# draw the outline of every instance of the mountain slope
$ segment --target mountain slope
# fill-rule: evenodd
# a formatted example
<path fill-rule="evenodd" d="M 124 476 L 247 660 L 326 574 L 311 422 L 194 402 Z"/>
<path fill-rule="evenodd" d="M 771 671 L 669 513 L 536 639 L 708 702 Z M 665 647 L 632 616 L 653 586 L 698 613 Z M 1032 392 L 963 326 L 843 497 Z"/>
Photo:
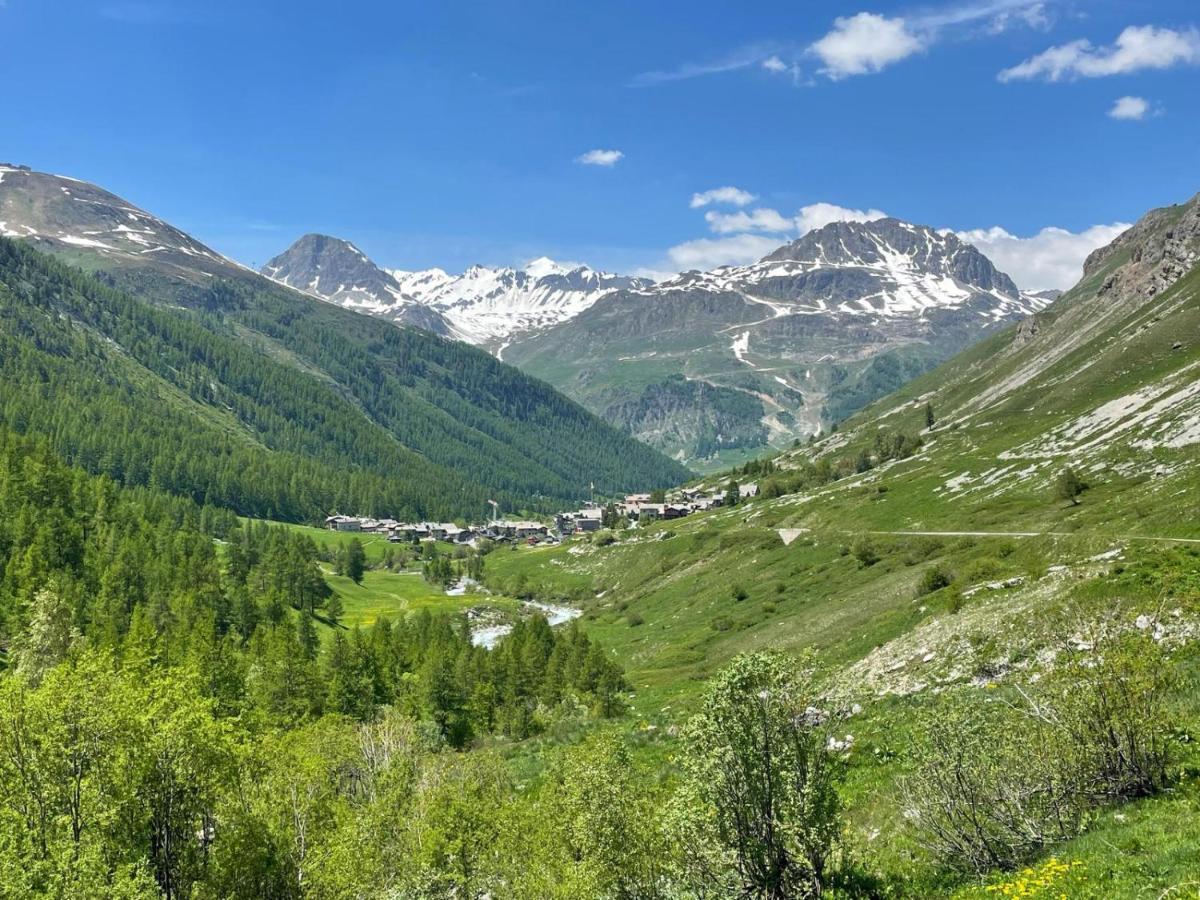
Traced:
<path fill-rule="evenodd" d="M 1110 526 L 1135 513 L 1147 523 L 1178 521 L 1178 496 L 1191 497 L 1200 427 L 1200 195 L 1185 204 L 1152 211 L 1118 239 L 1089 257 L 1080 283 L 1039 314 L 986 341 L 852 419 L 842 433 L 818 445 L 825 456 L 844 453 L 869 443 L 879 429 L 904 424 L 916 428 L 926 402 L 934 408 L 938 422 L 922 453 L 896 470 L 918 469 L 905 481 L 919 498 L 922 490 L 942 501 L 909 521 L 929 523 L 928 514 L 965 521 L 1002 502 L 1015 510 L 1029 503 L 1028 526 L 1043 527 L 1049 511 L 1043 501 L 1060 471 L 1069 465 L 1091 484 L 1091 496 L 1112 496 L 1112 502 L 1083 504 L 1074 518 Z M 895 504 L 893 515 L 902 516 L 902 504 Z"/>
<path fill-rule="evenodd" d="M 418 301 L 438 311 L 449 320 L 460 338 L 492 350 L 501 356 L 508 345 L 579 315 L 604 296 L 617 290 L 649 286 L 650 280 L 599 272 L 584 266 L 565 266 L 543 257 L 532 261 L 521 269 L 472 266 L 460 275 L 452 276 L 439 269 L 410 272 L 395 270 L 391 272 L 403 289 Z"/>
<path fill-rule="evenodd" d="M 513 341 L 575 317 L 607 293 L 623 288 L 648 286 L 650 281 L 598 272 L 582 266 L 566 267 L 543 257 L 520 269 L 473 266 L 460 275 L 451 275 L 440 269 L 410 271 L 381 269 L 349 242 L 321 235 L 306 235 L 261 268 L 263 275 L 341 306 L 400 323 L 414 325 L 486 348 L 502 356 L 504 347 Z"/>
<path fill-rule="evenodd" d="M 582 314 L 549 331 L 512 345 L 505 358 L 554 384 L 610 420 L 628 421 L 630 404 L 643 404 L 644 414 L 631 417 L 644 424 L 633 432 L 679 458 L 693 460 L 724 451 L 763 449 L 768 442 L 780 447 L 842 418 L 998 328 L 1045 306 L 1045 299 L 1023 294 L 977 250 L 954 236 L 889 218 L 868 223 L 835 223 L 804 236 L 752 265 L 689 273 L 645 289 L 619 291 L 603 298 Z M 663 428 L 665 418 L 653 415 L 654 398 L 668 379 L 679 377 L 707 385 L 731 409 L 741 409 L 736 423 L 701 422 L 706 405 L 696 402 L 697 426 L 685 434 Z"/>
<path fill-rule="evenodd" d="M 585 495 L 591 481 L 607 490 L 630 490 L 679 481 L 685 470 L 605 424 L 556 392 L 474 348 L 344 310 L 278 285 L 228 261 L 157 219 L 96 188 L 8 167 L 0 186 L 6 232 L 37 233 L 21 240 L 85 267 L 106 283 L 85 277 L 7 239 L 0 279 L 6 303 L 4 416 L 18 430 L 47 434 L 62 454 L 94 471 L 107 469 L 128 483 L 155 483 L 250 514 L 309 520 L 332 510 L 398 515 L 478 516 L 489 498 L 511 508 L 551 508 Z M 112 237 L 122 215 L 140 215 L 139 223 L 172 247 L 146 255 Z M 67 240 L 111 225 L 101 248 Z M 110 425 L 126 422 L 128 440 Z"/>
<path fill-rule="evenodd" d="M 959 756 L 944 768 L 972 792 L 988 766 L 1006 785 L 978 803 L 986 815 L 1020 778 L 1031 754 L 991 755 L 1026 729 L 996 727 L 989 743 L 973 726 L 1010 723 L 999 712 L 1018 708 L 1048 682 L 1066 695 L 1087 681 L 1078 674 L 1111 661 L 1103 647 L 1130 646 L 1163 692 L 1165 713 L 1151 723 L 1181 735 L 1162 742 L 1182 772 L 1195 765 L 1200 628 L 1200 200 L 1155 211 L 1087 262 L 1083 280 L 1044 311 L 994 334 L 895 393 L 868 406 L 821 440 L 694 485 L 705 493 L 733 481 L 758 483 L 758 497 L 745 503 L 614 534 L 611 539 L 494 560 L 484 577 L 495 591 L 518 584 L 535 597 L 582 596 L 590 633 L 612 650 L 638 688 L 636 712 L 663 733 L 697 705 L 697 685 L 737 654 L 765 650 L 810 651 L 827 680 L 829 708 L 843 708 L 833 743 L 848 759 L 846 836 L 871 870 L 889 873 L 900 895 L 978 897 L 1034 890 L 1028 869 L 1005 880 L 1015 889 L 947 884 L 914 834 L 913 765 L 931 737 L 947 739 Z M 1097 887 L 1061 896 L 1136 897 L 1149 887 L 1166 894 L 1193 877 L 1195 852 L 1188 824 L 1198 794 L 1194 778 L 1180 778 L 1158 797 L 1100 808 L 1086 818 L 1084 837 L 1027 849 L 1028 856 L 1084 866 Z M 1069 467 L 1089 487 L 1074 498 L 1060 492 L 1060 475 Z M 1110 696 L 1133 697 L 1134 674 Z"/>
<path fill-rule="evenodd" d="M 445 320 L 432 309 L 407 297 L 390 274 L 374 265 L 358 248 L 346 241 L 318 234 L 309 234 L 300 238 L 286 251 L 268 262 L 261 270 L 262 274 L 280 283 L 352 310 L 383 316 L 397 323 L 411 325 L 447 336 L 451 331 Z"/>

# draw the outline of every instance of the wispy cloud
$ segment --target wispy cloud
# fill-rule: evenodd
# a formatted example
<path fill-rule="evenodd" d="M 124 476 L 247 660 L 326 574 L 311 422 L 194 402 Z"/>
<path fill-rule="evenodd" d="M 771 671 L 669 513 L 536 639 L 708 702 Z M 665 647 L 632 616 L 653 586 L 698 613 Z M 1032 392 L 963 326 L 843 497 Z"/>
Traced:
<path fill-rule="evenodd" d="M 985 22 L 989 31 L 995 32 L 1018 26 L 1045 27 L 1050 21 L 1046 0 L 984 0 L 984 2 L 966 3 L 922 11 L 908 18 L 914 30 L 930 31 Z"/>
<path fill-rule="evenodd" d="M 690 203 L 690 208 L 696 209 L 715 204 L 730 205 L 740 207 L 748 205 L 757 199 L 756 195 L 733 186 L 725 186 L 693 194 Z"/>
<path fill-rule="evenodd" d="M 1150 109 L 1150 104 L 1145 98 L 1134 96 L 1124 96 L 1117 99 L 1108 113 L 1109 117 L 1120 120 L 1130 120 L 1139 121 L 1145 118 Z"/>
<path fill-rule="evenodd" d="M 593 149 L 582 154 L 576 158 L 575 162 L 585 165 L 605 167 L 610 168 L 616 165 L 624 156 L 623 151 L 612 149 Z"/>
<path fill-rule="evenodd" d="M 1194 28 L 1180 31 L 1148 25 L 1127 27 L 1118 36 L 1114 44 L 1106 47 L 1094 47 L 1087 38 L 1052 47 L 998 74 L 1001 82 L 1042 78 L 1047 81 L 1120 75 L 1148 69 L 1165 69 L 1180 65 L 1200 65 L 1200 33 Z"/>
<path fill-rule="evenodd" d="M 780 44 L 772 42 L 741 47 L 724 57 L 710 62 L 686 62 L 672 69 L 651 71 L 638 74 L 631 79 L 630 85 L 636 87 L 645 87 L 741 70 L 762 65 L 765 61 L 783 51 Z"/>

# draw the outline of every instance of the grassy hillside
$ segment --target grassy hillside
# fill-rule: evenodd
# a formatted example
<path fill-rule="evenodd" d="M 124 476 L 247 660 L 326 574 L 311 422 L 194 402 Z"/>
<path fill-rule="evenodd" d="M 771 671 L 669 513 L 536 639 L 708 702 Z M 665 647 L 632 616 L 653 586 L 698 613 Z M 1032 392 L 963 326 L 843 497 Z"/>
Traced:
<path fill-rule="evenodd" d="M 485 577 L 496 590 L 582 603 L 588 628 L 626 665 L 638 716 L 667 736 L 697 708 L 709 678 L 740 653 L 770 649 L 815 654 L 827 676 L 827 694 L 855 711 L 841 725 L 852 738 L 844 792 L 853 852 L 898 895 L 1128 897 L 1184 891 L 1200 873 L 1185 821 L 1200 802 L 1194 735 L 1200 726 L 1197 638 L 1200 634 L 1200 395 L 1200 269 L 1179 267 L 1200 244 L 1200 202 L 1153 213 L 1113 248 L 1091 260 L 1083 282 L 1042 315 L 979 345 L 895 395 L 868 408 L 813 445 L 783 453 L 758 480 L 761 497 L 741 505 L 565 547 L 492 555 Z M 923 748 L 959 708 L 987 717 L 1021 705 L 1023 693 L 1088 649 L 1096 633 L 1138 636 L 1165 656 L 1163 722 L 1170 722 L 1171 789 L 1130 805 L 1100 804 L 1079 834 L 1026 856 L 1030 872 L 986 874 L 981 881 L 945 872 L 918 838 L 906 812 L 905 784 L 918 770 Z M 646 751 L 665 765 L 675 743 L 663 736 Z M 1076 490 L 1062 488 L 1066 470 L 1074 473 Z"/>

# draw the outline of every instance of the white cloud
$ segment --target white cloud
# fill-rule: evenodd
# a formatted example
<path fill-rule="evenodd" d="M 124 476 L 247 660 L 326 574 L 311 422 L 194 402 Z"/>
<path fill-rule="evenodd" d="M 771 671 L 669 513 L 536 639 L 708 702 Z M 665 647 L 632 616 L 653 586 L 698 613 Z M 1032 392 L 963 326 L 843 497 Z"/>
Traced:
<path fill-rule="evenodd" d="M 1108 114 L 1112 118 L 1120 120 L 1143 120 L 1149 111 L 1149 104 L 1146 99 L 1135 96 L 1124 96 L 1117 99 Z"/>
<path fill-rule="evenodd" d="M 1072 287 L 1080 277 L 1085 259 L 1092 251 L 1109 243 L 1130 226 L 1126 223 L 1115 223 L 1108 225 L 1096 225 L 1078 233 L 1055 227 L 1048 227 L 1029 237 L 1019 237 L 1000 227 L 956 232 L 959 238 L 977 247 L 1002 271 L 1008 274 L 1023 290 L 1066 289 Z"/>
<path fill-rule="evenodd" d="M 1044 0 L 981 0 L 981 2 L 967 3 L 924 12 L 910 19 L 910 26 L 916 31 L 936 30 L 948 27 L 967 25 L 983 20 L 990 20 L 987 31 L 996 34 L 1018 25 L 1041 28 L 1049 24 L 1049 17 L 1046 12 Z"/>
<path fill-rule="evenodd" d="M 1044 78 L 1049 81 L 1058 81 L 1067 78 L 1090 78 L 1125 74 L 1147 69 L 1163 69 L 1178 65 L 1200 65 L 1200 33 L 1193 29 L 1179 31 L 1149 26 L 1128 26 L 1120 34 L 1112 46 L 1095 47 L 1085 38 L 1050 48 L 998 74 L 999 81 L 1006 82 L 1022 79 Z"/>
<path fill-rule="evenodd" d="M 590 165 L 606 167 L 612 167 L 625 156 L 622 151 L 611 149 L 593 149 L 577 157 L 576 162 L 586 165 Z"/>
<path fill-rule="evenodd" d="M 835 18 L 833 29 L 809 48 L 825 64 L 820 72 L 833 80 L 877 72 L 918 52 L 924 48 L 923 40 L 911 31 L 903 18 L 890 18 L 867 12 L 862 12 L 850 17 Z"/>
<path fill-rule="evenodd" d="M 724 213 L 716 210 L 708 210 L 704 215 L 710 230 L 721 237 L 696 239 L 676 245 L 667 251 L 667 258 L 660 266 L 644 271 L 661 280 L 663 271 L 706 270 L 725 265 L 741 265 L 757 261 L 788 241 L 835 221 L 869 221 L 885 217 L 885 213 L 877 209 L 863 210 L 847 208 L 824 202 L 819 202 L 802 207 L 795 216 L 787 216 L 770 207 Z M 693 202 L 693 208 L 704 205 Z"/>
<path fill-rule="evenodd" d="M 632 87 L 646 87 L 741 70 L 760 65 L 777 53 L 780 48 L 778 43 L 755 44 L 742 47 L 725 57 L 716 61 L 703 63 L 686 62 L 673 69 L 644 72 L 633 77 L 629 83 Z"/>
<path fill-rule="evenodd" d="M 722 213 L 714 210 L 705 213 L 705 219 L 713 233 L 726 234 L 759 232 L 770 234 L 786 234 L 794 232 L 798 236 L 836 221 L 870 221 L 886 217 L 886 213 L 876 209 L 866 210 L 850 209 L 823 202 L 819 202 L 801 208 L 795 217 L 788 217 L 771 208 L 757 208 L 753 210 Z"/>
<path fill-rule="evenodd" d="M 773 73 L 781 73 L 786 72 L 791 68 L 776 55 L 773 55 L 762 61 L 761 65 L 765 69 Z"/>
<path fill-rule="evenodd" d="M 802 235 L 833 222 L 842 221 L 850 221 L 863 222 L 886 218 L 887 214 L 877 209 L 861 210 L 847 208 L 824 202 L 819 202 L 802 207 L 796 219 L 797 232 Z"/>
<path fill-rule="evenodd" d="M 723 213 L 713 210 L 705 213 L 705 219 L 712 231 L 718 234 L 727 234 L 748 232 L 785 233 L 795 228 L 795 220 L 784 216 L 774 209 L 758 208 L 750 211 L 739 211 L 731 213 Z"/>
<path fill-rule="evenodd" d="M 690 202 L 690 207 L 695 209 L 714 204 L 722 204 L 740 207 L 748 205 L 756 199 L 756 195 L 733 186 L 724 186 L 702 192 L 694 193 Z"/>
<path fill-rule="evenodd" d="M 713 239 L 705 238 L 690 241 L 671 247 L 668 251 L 669 266 L 676 271 L 686 271 L 694 269 L 707 270 L 726 265 L 741 265 L 756 261 L 776 249 L 781 244 L 777 238 L 750 234 L 738 234 L 730 237 Z"/>

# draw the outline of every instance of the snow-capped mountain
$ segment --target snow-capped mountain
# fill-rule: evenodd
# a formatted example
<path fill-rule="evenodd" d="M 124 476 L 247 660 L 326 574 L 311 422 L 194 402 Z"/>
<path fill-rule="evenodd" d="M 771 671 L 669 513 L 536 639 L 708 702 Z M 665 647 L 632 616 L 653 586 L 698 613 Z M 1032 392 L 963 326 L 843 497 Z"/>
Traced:
<path fill-rule="evenodd" d="M 779 316 L 816 314 L 878 318 L 920 317 L 934 311 L 967 310 L 998 320 L 1031 314 L 1049 302 L 1039 294 L 1022 293 L 1007 275 L 998 271 L 980 251 L 951 234 L 889 218 L 866 222 L 836 222 L 808 234 L 776 250 L 757 263 L 738 267 L 725 267 L 709 272 L 690 272 L 656 285 L 654 291 L 699 290 L 737 293 L 754 302 L 771 306 Z"/>
<path fill-rule="evenodd" d="M 263 274 L 279 282 L 350 309 L 424 328 L 488 348 L 499 355 L 512 340 L 551 327 L 582 313 L 603 296 L 619 289 L 648 287 L 651 281 L 607 274 L 582 266 L 567 266 L 542 257 L 520 269 L 473 266 L 456 276 L 438 268 L 417 271 L 383 270 L 350 242 L 322 235 L 306 235 L 262 268 Z"/>
<path fill-rule="evenodd" d="M 261 274 L 287 286 L 350 309 L 422 328 L 443 335 L 452 335 L 452 328 L 437 312 L 407 295 L 391 274 L 375 265 L 365 254 L 350 242 L 320 234 L 306 234 L 261 268 Z"/>
<path fill-rule="evenodd" d="M 781 446 L 839 420 L 996 329 L 1045 307 L 1047 298 L 1023 293 L 976 248 L 947 233 L 890 218 L 867 222 L 838 222 L 814 231 L 749 265 L 683 274 L 657 284 L 612 292 L 569 321 L 510 345 L 504 359 L 554 383 L 574 398 L 658 447 L 691 462 L 768 443 Z"/>
<path fill-rule="evenodd" d="M 517 337 L 537 332 L 573 318 L 588 309 L 602 297 L 616 290 L 646 288 L 652 283 L 647 280 L 599 272 L 582 265 L 570 266 L 542 257 L 519 269 L 472 266 L 460 275 L 451 275 L 440 269 L 416 271 L 390 270 L 404 295 L 430 307 L 442 315 L 461 339 L 491 348 L 499 353 Z"/>

